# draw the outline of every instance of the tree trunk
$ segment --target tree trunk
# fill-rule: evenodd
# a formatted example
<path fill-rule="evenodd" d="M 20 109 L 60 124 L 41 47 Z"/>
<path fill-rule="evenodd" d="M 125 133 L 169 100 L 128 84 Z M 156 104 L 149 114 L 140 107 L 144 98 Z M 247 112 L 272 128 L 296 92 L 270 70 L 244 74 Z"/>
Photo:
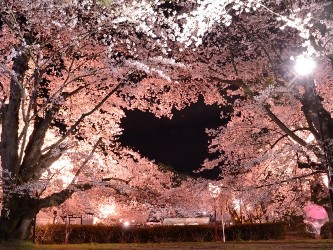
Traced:
<path fill-rule="evenodd" d="M 3 207 L 1 212 L 0 223 L 0 237 L 9 240 L 15 239 L 24 240 L 29 240 L 31 237 L 31 229 L 33 224 L 33 220 L 38 212 L 38 207 L 36 203 L 30 201 L 33 200 L 28 199 L 13 197 L 15 198 L 9 198 L 8 202 L 4 202 Z"/>

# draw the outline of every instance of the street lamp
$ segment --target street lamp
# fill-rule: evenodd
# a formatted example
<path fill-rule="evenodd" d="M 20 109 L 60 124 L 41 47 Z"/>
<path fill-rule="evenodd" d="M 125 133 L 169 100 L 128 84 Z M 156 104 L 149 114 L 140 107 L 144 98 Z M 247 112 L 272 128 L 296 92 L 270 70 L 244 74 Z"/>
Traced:
<path fill-rule="evenodd" d="M 316 63 L 313 59 L 306 57 L 302 56 L 298 56 L 296 60 L 295 69 L 296 73 L 297 73 L 301 76 L 307 76 L 313 73 L 313 72 L 316 67 Z"/>
<path fill-rule="evenodd" d="M 329 152 L 327 142 L 326 144 L 323 131 L 322 122 L 320 116 L 318 101 L 318 97 L 317 93 L 314 79 L 310 78 L 311 74 L 312 74 L 316 67 L 316 62 L 312 59 L 308 57 L 300 56 L 296 58 L 295 70 L 300 76 L 304 78 L 306 82 L 310 82 L 315 102 L 316 113 L 318 120 L 318 127 L 320 138 L 323 148 L 326 172 L 327 172 L 330 203 L 331 213 L 331 217 L 333 214 L 333 173 L 332 168 L 330 164 L 328 152 Z"/>
<path fill-rule="evenodd" d="M 224 209 L 225 209 L 224 205 L 225 205 L 222 199 L 221 210 L 221 220 L 222 230 L 223 242 L 227 241 L 226 240 L 225 233 L 225 228 L 224 213 Z"/>
<path fill-rule="evenodd" d="M 216 200 L 220 194 L 221 190 L 222 189 L 218 186 L 211 183 L 210 182 L 208 186 L 210 194 L 214 201 L 214 220 L 215 236 L 215 240 L 218 241 L 217 223 L 217 215 Z"/>

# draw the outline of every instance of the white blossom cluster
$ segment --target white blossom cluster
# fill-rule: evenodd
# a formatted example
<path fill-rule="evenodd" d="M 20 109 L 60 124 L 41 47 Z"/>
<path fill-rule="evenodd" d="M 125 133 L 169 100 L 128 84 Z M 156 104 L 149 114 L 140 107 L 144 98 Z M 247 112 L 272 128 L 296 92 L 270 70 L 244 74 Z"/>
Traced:
<path fill-rule="evenodd" d="M 245 1 L 239 0 L 234 0 L 234 4 L 232 8 L 238 12 L 235 13 L 240 14 L 244 11 L 248 13 L 248 12 L 255 11 L 261 7 L 263 5 L 260 3 L 264 1 L 260 0 L 249 0 Z"/>
<path fill-rule="evenodd" d="M 248 0 L 244 1 L 238 0 L 196 0 L 197 7 L 189 13 L 184 13 L 177 16 L 173 23 L 169 23 L 171 29 L 167 31 L 168 35 L 168 39 L 182 43 L 187 47 L 193 45 L 197 47 L 202 44 L 203 38 L 206 32 L 212 29 L 215 25 L 222 24 L 228 27 L 232 22 L 232 16 L 228 12 L 227 7 L 231 5 L 238 15 L 244 11 L 246 12 L 255 11 L 261 7 L 261 0 Z M 181 22 L 181 26 L 176 23 Z"/>
<path fill-rule="evenodd" d="M 309 28 L 313 26 L 313 24 L 309 21 L 312 21 L 312 14 L 310 13 L 309 12 L 306 16 L 306 18 L 302 19 L 295 14 L 290 15 L 289 17 L 283 16 L 281 16 L 277 17 L 277 20 L 285 23 L 284 25 L 279 28 L 281 29 L 285 29 L 287 26 L 290 27 L 294 28 L 300 31 L 299 35 L 303 38 L 306 39 L 308 39 L 310 35 L 310 33 Z"/>
<path fill-rule="evenodd" d="M 302 46 L 308 50 L 304 53 L 308 56 L 312 56 L 317 54 L 316 50 L 312 45 L 309 38 L 310 38 L 311 32 L 310 30 L 313 25 L 313 21 L 312 14 L 308 13 L 305 18 L 301 19 L 298 15 L 294 14 L 289 15 L 288 17 L 280 15 L 277 18 L 278 21 L 280 21 L 284 22 L 284 25 L 279 28 L 283 30 L 287 27 L 290 27 L 295 29 L 299 31 L 299 36 L 304 39 Z"/>
<path fill-rule="evenodd" d="M 157 21 L 157 17 L 153 8 L 153 5 L 158 3 L 160 1 L 154 1 L 154 3 L 148 2 L 144 0 L 142 1 L 133 1 L 130 5 L 124 2 L 122 6 L 118 11 L 118 17 L 112 21 L 113 24 L 117 24 L 126 22 L 139 24 L 136 26 L 136 30 L 144 32 L 147 35 L 155 39 L 156 35 L 152 29 L 153 24 Z"/>
<path fill-rule="evenodd" d="M 274 90 L 275 89 L 274 85 L 269 85 L 269 86 L 261 91 L 260 92 L 258 96 L 257 94 L 254 98 L 254 99 L 257 103 L 261 105 L 264 104 L 264 103 L 270 96 Z"/>
<path fill-rule="evenodd" d="M 198 7 L 190 13 L 185 13 L 177 17 L 178 20 L 185 20 L 185 24 L 183 25 L 183 29 L 177 26 L 173 27 L 178 42 L 184 43 L 187 48 L 194 42 L 195 46 L 199 46 L 202 42 L 203 37 L 207 31 L 213 27 L 216 23 L 220 23 L 222 18 L 223 23 L 227 26 L 231 24 L 232 17 L 228 14 L 225 8 L 229 4 L 233 2 L 232 0 L 225 0 L 221 1 L 211 0 L 205 0 L 201 1 L 198 1 Z"/>
<path fill-rule="evenodd" d="M 187 67 L 184 63 L 176 62 L 175 59 L 171 58 L 167 58 L 160 56 L 156 57 L 153 57 L 148 60 L 159 63 L 166 65 L 175 66 L 181 68 L 187 68 Z"/>
<path fill-rule="evenodd" d="M 144 63 L 139 61 L 135 61 L 130 59 L 128 60 L 126 60 L 126 65 L 137 69 L 143 71 L 148 74 L 150 74 L 157 75 L 163 79 L 164 79 L 170 82 L 171 80 L 170 76 L 166 75 L 164 71 L 163 73 L 163 70 L 151 67 Z"/>

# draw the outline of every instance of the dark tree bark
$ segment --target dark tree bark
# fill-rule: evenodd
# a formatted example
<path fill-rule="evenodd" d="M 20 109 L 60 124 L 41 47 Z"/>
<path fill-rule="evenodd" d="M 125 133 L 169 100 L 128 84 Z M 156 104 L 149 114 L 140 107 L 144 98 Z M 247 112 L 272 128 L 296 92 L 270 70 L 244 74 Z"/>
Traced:
<path fill-rule="evenodd" d="M 0 222 L 0 233 L 1 237 L 7 239 L 7 240 L 12 239 L 30 240 L 30 234 L 33 220 L 38 212 L 39 211 L 38 204 L 32 199 L 27 196 L 25 197 L 20 197 L 16 195 L 12 195 L 6 202 L 3 206 L 1 213 Z"/>

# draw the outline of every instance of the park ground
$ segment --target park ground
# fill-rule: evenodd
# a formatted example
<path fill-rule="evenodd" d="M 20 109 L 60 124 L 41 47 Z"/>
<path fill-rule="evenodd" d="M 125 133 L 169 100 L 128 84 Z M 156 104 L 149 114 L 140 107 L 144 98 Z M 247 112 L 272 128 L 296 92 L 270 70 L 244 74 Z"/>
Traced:
<path fill-rule="evenodd" d="M 210 249 L 237 250 L 241 249 L 248 250 L 266 250 L 303 249 L 301 250 L 310 249 L 314 249 L 319 250 L 324 249 L 326 250 L 333 249 L 333 240 L 277 240 L 273 241 L 257 241 L 229 242 L 225 243 L 221 242 L 203 242 L 165 243 L 155 244 L 151 243 L 143 244 L 77 244 L 45 245 L 35 245 L 31 243 L 21 242 L 4 242 L 0 243 L 0 250 L 52 250 L 108 250 L 106 249 L 115 250 L 186 250 L 199 250 Z"/>

